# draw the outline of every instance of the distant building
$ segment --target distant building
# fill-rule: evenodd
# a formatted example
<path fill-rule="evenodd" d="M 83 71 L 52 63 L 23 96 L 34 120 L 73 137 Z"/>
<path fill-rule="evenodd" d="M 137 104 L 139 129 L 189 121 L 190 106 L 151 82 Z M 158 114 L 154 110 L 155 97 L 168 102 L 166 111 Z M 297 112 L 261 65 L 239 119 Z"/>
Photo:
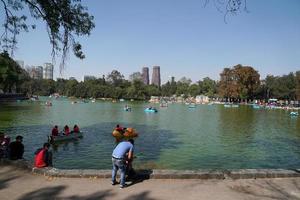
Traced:
<path fill-rule="evenodd" d="M 44 74 L 43 78 L 45 79 L 49 79 L 53 80 L 53 64 L 51 63 L 44 63 Z"/>
<path fill-rule="evenodd" d="M 84 82 L 90 80 L 94 80 L 97 78 L 95 76 L 87 75 L 86 74 L 83 78 L 83 80 Z"/>
<path fill-rule="evenodd" d="M 160 66 L 153 66 L 152 78 L 152 82 L 151 83 L 158 86 L 159 88 L 161 84 L 160 70 Z"/>
<path fill-rule="evenodd" d="M 171 84 L 174 84 L 175 82 L 175 77 L 173 75 L 171 78 Z"/>
<path fill-rule="evenodd" d="M 34 79 L 43 79 L 43 67 L 41 66 L 35 66 L 29 67 L 27 66 L 26 70 L 29 74 L 30 77 Z"/>
<path fill-rule="evenodd" d="M 21 68 L 25 69 L 24 66 L 24 61 L 22 60 L 16 60 L 16 61 L 19 65 Z"/>
<path fill-rule="evenodd" d="M 69 77 L 69 80 L 76 80 L 76 78 L 74 77 Z"/>
<path fill-rule="evenodd" d="M 143 67 L 142 72 L 142 78 L 143 82 L 145 85 L 149 85 L 149 68 L 147 67 Z"/>

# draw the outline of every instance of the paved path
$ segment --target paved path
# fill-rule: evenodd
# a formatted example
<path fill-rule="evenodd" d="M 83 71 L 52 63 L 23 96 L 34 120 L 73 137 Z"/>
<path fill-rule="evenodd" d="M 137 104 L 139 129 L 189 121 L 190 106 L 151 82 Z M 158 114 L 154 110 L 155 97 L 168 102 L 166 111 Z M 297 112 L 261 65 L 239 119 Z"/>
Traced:
<path fill-rule="evenodd" d="M 140 180 L 124 189 L 119 189 L 118 185 L 111 187 L 109 179 L 73 178 L 55 178 L 32 174 L 26 171 L 7 166 L 0 166 L 0 200 L 11 200 L 15 199 L 24 200 L 33 200 L 64 199 L 71 200 L 82 199 L 87 200 L 98 199 L 96 200 L 108 199 L 141 200 L 139 199 L 152 200 L 156 199 L 181 200 L 199 200 L 203 199 L 208 200 L 236 200 L 246 199 L 249 200 L 255 199 L 296 200 L 300 200 L 300 178 L 253 179 L 227 180 L 211 180 L 163 179 Z"/>

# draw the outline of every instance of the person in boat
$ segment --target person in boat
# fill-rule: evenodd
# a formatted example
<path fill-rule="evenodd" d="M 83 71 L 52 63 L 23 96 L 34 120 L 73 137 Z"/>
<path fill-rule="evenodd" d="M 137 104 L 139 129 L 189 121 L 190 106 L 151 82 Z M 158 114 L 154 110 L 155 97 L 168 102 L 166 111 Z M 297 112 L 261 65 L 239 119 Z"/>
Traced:
<path fill-rule="evenodd" d="M 70 130 L 68 126 L 69 125 L 65 125 L 64 130 L 64 135 L 68 136 L 70 134 Z"/>
<path fill-rule="evenodd" d="M 118 123 L 115 128 L 115 130 L 121 132 L 119 133 L 123 133 L 123 129 L 125 128 L 121 127 Z"/>
<path fill-rule="evenodd" d="M 115 185 L 116 183 L 116 178 L 117 172 L 120 168 L 120 188 L 122 188 L 126 187 L 125 181 L 126 171 L 128 167 L 130 167 L 133 160 L 134 145 L 134 141 L 135 140 L 131 139 L 127 141 L 123 141 L 118 144 L 113 151 L 112 156 L 112 167 L 113 165 L 112 174 L 112 185 Z"/>
<path fill-rule="evenodd" d="M 38 168 L 49 167 L 47 166 L 52 166 L 52 152 L 48 150 L 50 149 L 50 143 L 44 143 L 43 148 L 40 148 L 35 151 L 35 159 L 34 166 Z"/>
<path fill-rule="evenodd" d="M 19 135 L 16 137 L 16 141 L 13 142 L 9 144 L 9 156 L 10 160 L 14 160 L 23 159 L 24 149 L 24 145 L 22 144 L 23 138 L 23 137 Z"/>
<path fill-rule="evenodd" d="M 59 134 L 58 126 L 56 125 L 55 125 L 52 130 L 52 131 L 51 135 L 54 136 L 58 136 Z"/>
<path fill-rule="evenodd" d="M 80 131 L 78 125 L 75 124 L 73 128 L 73 133 L 79 133 Z"/>

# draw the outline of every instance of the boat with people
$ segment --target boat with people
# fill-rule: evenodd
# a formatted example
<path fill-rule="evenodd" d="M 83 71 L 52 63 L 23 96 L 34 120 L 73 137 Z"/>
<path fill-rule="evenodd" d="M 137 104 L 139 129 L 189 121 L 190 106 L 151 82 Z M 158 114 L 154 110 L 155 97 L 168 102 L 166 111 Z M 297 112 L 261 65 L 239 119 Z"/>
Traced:
<path fill-rule="evenodd" d="M 149 107 L 144 110 L 146 112 L 155 113 L 159 111 L 157 109 L 152 107 Z"/>
<path fill-rule="evenodd" d="M 290 115 L 293 116 L 298 116 L 300 114 L 297 112 L 290 112 Z"/>
<path fill-rule="evenodd" d="M 82 133 L 84 132 L 73 132 L 68 135 L 64 135 L 64 134 L 62 131 L 60 134 L 56 136 L 50 135 L 48 137 L 48 142 L 52 144 L 58 142 L 73 140 L 75 140 L 79 138 L 82 138 L 84 134 Z"/>
<path fill-rule="evenodd" d="M 194 103 L 190 103 L 188 106 L 188 108 L 196 108 L 196 104 Z"/>
<path fill-rule="evenodd" d="M 123 128 L 118 125 L 117 126 L 114 130 L 113 129 L 112 135 L 116 140 L 116 142 L 121 142 L 119 141 L 131 139 L 138 137 L 138 134 L 135 129 L 130 127 L 126 128 Z"/>

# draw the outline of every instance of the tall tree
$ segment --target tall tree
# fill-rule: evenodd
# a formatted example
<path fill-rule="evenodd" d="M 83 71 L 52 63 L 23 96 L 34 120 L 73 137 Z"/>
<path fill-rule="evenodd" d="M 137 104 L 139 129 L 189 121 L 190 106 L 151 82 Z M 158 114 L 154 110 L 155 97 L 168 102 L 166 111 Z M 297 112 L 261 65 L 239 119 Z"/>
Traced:
<path fill-rule="evenodd" d="M 0 89 L 1 89 L 5 92 L 11 92 L 15 89 L 17 93 L 18 91 L 21 83 L 28 79 L 29 78 L 27 73 L 12 59 L 6 51 L 2 52 L 4 53 L 0 53 Z"/>
<path fill-rule="evenodd" d="M 109 75 L 108 73 L 107 79 L 109 82 L 115 86 L 120 86 L 124 79 L 124 77 L 119 71 L 115 70 L 113 70 Z"/>
<path fill-rule="evenodd" d="M 228 68 L 224 68 L 223 72 L 219 75 L 221 76 L 219 86 L 219 95 L 223 97 L 237 99 L 248 99 L 248 98 L 252 99 L 254 96 L 254 92 L 256 91 L 260 84 L 260 76 L 258 72 L 251 67 L 249 66 L 235 65 L 232 69 Z"/>
<path fill-rule="evenodd" d="M 41 20 L 45 22 L 47 26 L 48 37 L 52 46 L 52 55 L 54 59 L 58 52 L 62 52 L 61 57 L 62 57 L 60 67 L 61 71 L 65 65 L 65 61 L 70 48 L 72 49 L 75 56 L 81 59 L 86 58 L 82 51 L 82 47 L 75 37 L 86 35 L 90 35 L 91 31 L 95 26 L 93 20 L 94 17 L 89 14 L 86 7 L 82 6 L 80 0 L 0 0 L 4 14 L 3 25 L 4 30 L 0 42 L 0 46 L 5 50 L 11 50 L 11 55 L 13 55 L 17 42 L 17 36 L 23 31 L 27 32 L 30 28 L 34 29 L 35 25 L 30 25 L 26 22 L 27 16 L 23 14 L 20 15 L 21 11 L 27 10 L 30 12 L 32 19 Z"/>
<path fill-rule="evenodd" d="M 297 71 L 296 74 L 296 99 L 300 101 L 300 71 Z"/>

